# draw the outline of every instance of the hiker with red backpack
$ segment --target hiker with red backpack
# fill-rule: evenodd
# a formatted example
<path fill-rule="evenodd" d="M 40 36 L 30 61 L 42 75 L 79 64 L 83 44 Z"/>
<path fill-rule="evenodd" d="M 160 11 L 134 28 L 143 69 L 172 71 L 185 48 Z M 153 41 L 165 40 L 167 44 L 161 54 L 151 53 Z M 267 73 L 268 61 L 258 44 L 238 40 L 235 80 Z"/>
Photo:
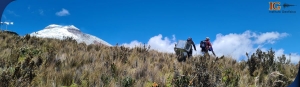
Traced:
<path fill-rule="evenodd" d="M 208 53 L 209 55 L 208 51 L 213 51 L 211 52 L 215 55 L 214 51 L 213 50 L 212 46 L 210 42 L 210 38 L 208 37 L 206 37 L 206 39 L 200 42 L 200 48 L 202 49 L 201 52 L 206 53 L 204 54 L 209 56 Z"/>

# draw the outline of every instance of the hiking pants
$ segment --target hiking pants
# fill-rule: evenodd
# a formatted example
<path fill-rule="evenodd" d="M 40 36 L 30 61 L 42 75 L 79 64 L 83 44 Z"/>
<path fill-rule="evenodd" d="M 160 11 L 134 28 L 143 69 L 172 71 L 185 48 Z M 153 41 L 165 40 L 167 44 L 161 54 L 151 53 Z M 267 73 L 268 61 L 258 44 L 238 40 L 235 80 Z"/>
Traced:
<path fill-rule="evenodd" d="M 188 57 L 190 58 L 191 57 L 193 52 L 191 48 L 188 53 Z"/>
<path fill-rule="evenodd" d="M 203 53 L 205 57 L 209 56 L 208 50 L 206 48 L 202 48 L 201 52 Z"/>

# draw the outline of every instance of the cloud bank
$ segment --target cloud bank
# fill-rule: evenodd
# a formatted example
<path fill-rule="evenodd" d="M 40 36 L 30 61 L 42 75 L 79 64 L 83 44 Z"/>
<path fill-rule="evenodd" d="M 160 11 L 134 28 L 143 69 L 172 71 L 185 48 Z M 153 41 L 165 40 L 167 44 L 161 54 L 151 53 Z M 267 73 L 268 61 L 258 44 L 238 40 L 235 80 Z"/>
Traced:
<path fill-rule="evenodd" d="M 245 55 L 247 51 L 250 54 L 254 53 L 257 49 L 258 48 L 259 48 L 264 51 L 266 51 L 271 48 L 265 48 L 264 45 L 269 44 L 273 44 L 278 40 L 287 36 L 289 35 L 286 33 L 272 32 L 258 33 L 249 31 L 245 31 L 245 32 L 239 34 L 237 33 L 231 33 L 226 35 L 220 34 L 216 34 L 216 39 L 211 41 L 214 50 L 217 56 L 223 56 L 221 55 L 230 56 L 238 60 L 239 60 L 246 57 Z M 174 34 L 171 40 L 169 37 L 164 37 L 160 34 L 151 38 L 150 38 L 146 45 L 150 45 L 152 49 L 156 50 L 160 52 L 174 53 L 174 47 L 177 41 Z M 134 40 L 133 42 L 121 44 L 127 47 L 129 47 L 142 46 L 144 43 Z M 300 55 L 296 53 L 291 53 L 291 61 L 294 63 L 298 63 L 299 59 L 300 59 Z M 195 42 L 197 51 L 192 52 L 195 55 L 202 55 L 200 47 L 199 41 L 193 41 Z M 276 56 L 280 56 L 284 53 L 288 59 L 289 58 L 289 54 L 285 54 L 283 49 L 273 49 L 275 50 L 275 54 Z"/>
<path fill-rule="evenodd" d="M 70 15 L 69 11 L 66 9 L 62 8 L 62 10 L 58 12 L 56 12 L 56 15 L 59 16 L 65 16 Z"/>
<path fill-rule="evenodd" d="M 173 39 L 171 40 L 167 37 L 162 38 L 164 37 L 160 34 L 158 35 L 153 37 L 149 39 L 148 43 L 146 43 L 146 45 L 150 45 L 151 47 L 151 49 L 158 50 L 156 51 L 163 52 L 174 53 L 174 47 L 176 42 L 175 35 L 173 35 Z M 136 40 L 132 41 L 132 42 L 128 44 L 129 43 L 121 44 L 127 47 L 132 47 L 130 48 L 137 46 L 143 46 L 144 43 L 140 42 Z"/>

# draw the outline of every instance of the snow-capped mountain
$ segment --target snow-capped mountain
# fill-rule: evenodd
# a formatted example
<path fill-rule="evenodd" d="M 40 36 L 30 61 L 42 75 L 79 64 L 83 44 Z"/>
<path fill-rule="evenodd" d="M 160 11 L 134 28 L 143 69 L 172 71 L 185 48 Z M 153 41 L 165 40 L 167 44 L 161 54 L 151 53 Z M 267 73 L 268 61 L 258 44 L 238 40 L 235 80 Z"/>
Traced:
<path fill-rule="evenodd" d="M 81 32 L 78 28 L 73 25 L 69 25 L 65 26 L 54 24 L 50 24 L 52 25 L 49 25 L 43 29 L 39 31 L 31 33 L 30 36 L 35 36 L 45 38 L 54 38 L 62 40 L 66 37 L 71 37 L 76 40 L 76 41 L 80 43 L 85 42 L 87 45 L 96 43 L 100 43 L 108 46 L 112 46 L 112 45 L 101 39 L 95 36 Z"/>

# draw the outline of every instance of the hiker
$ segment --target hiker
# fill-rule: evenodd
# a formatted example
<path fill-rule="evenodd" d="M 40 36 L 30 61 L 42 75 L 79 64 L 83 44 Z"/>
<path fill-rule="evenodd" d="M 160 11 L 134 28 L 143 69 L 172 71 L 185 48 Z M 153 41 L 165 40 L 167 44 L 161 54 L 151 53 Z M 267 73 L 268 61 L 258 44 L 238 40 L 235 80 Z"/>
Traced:
<path fill-rule="evenodd" d="M 196 48 L 194 43 L 191 37 L 190 36 L 187 40 L 187 44 L 189 44 L 193 46 L 195 51 L 196 51 Z M 192 48 L 193 47 L 191 47 L 188 53 L 188 54 L 189 59 L 192 55 L 192 51 L 193 53 Z"/>
<path fill-rule="evenodd" d="M 200 44 L 201 52 L 206 53 L 204 54 L 209 56 L 208 53 L 209 55 L 208 51 L 212 51 L 214 55 L 215 55 L 213 51 L 212 46 L 210 42 L 210 38 L 208 37 L 206 37 L 206 39 L 200 42 Z"/>

